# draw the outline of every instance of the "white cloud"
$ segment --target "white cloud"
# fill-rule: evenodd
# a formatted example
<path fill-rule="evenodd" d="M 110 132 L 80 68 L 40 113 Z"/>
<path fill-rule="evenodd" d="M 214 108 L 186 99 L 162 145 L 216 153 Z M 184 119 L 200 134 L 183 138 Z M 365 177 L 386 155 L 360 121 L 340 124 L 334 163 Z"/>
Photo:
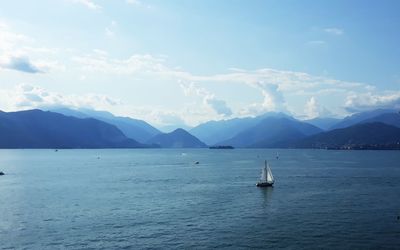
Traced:
<path fill-rule="evenodd" d="M 0 100 L 1 110 L 11 111 L 15 110 L 40 108 L 61 107 L 59 106 L 76 108 L 83 107 L 95 109 L 103 109 L 108 110 L 117 105 L 121 105 L 120 101 L 102 94 L 91 93 L 83 95 L 69 95 L 48 91 L 40 87 L 28 84 L 20 84 L 11 89 L 0 89 Z"/>
<path fill-rule="evenodd" d="M 151 120 L 156 124 L 160 126 L 170 126 L 175 125 L 186 126 L 186 124 L 179 113 L 175 111 L 171 111 L 163 110 L 157 109 L 159 110 L 152 110 L 150 113 L 151 118 L 149 119 Z"/>
<path fill-rule="evenodd" d="M 282 70 L 267 68 L 252 70 L 233 69 L 228 73 L 209 75 L 195 75 L 189 72 L 170 67 L 166 63 L 165 57 L 159 57 L 146 54 L 136 54 L 131 56 L 127 59 L 112 59 L 105 55 L 99 55 L 94 53 L 72 59 L 79 64 L 83 70 L 108 74 L 125 75 L 134 75 L 140 73 L 146 73 L 155 76 L 169 77 L 177 80 L 181 80 L 187 82 L 193 82 L 238 83 L 242 83 L 260 89 L 269 85 L 277 85 L 280 92 L 295 92 L 301 90 L 306 91 L 319 90 L 327 88 L 334 89 L 343 89 L 366 88 L 372 87 L 370 85 L 363 83 L 343 81 L 321 76 L 317 76 L 301 72 Z"/>
<path fill-rule="evenodd" d="M 265 68 L 254 70 L 232 69 L 229 72 L 211 75 L 199 75 L 193 74 L 180 68 L 172 67 L 167 65 L 166 57 L 139 54 L 133 55 L 127 59 L 119 59 L 111 58 L 105 53 L 92 53 L 84 56 L 74 58 L 74 61 L 80 65 L 79 70 L 83 70 L 82 75 L 88 74 L 88 71 L 103 74 L 134 76 L 144 75 L 158 79 L 167 79 L 175 81 L 188 82 L 195 82 L 199 85 L 204 83 L 225 84 L 231 84 L 236 83 L 246 85 L 258 90 L 263 99 L 258 103 L 251 103 L 236 112 L 240 115 L 255 115 L 264 113 L 268 111 L 289 111 L 289 108 L 284 96 L 288 95 L 294 96 L 296 95 L 309 96 L 333 93 L 345 97 L 345 93 L 351 91 L 362 93 L 373 90 L 373 86 L 363 83 L 338 80 L 324 76 L 319 76 L 301 72 Z M 207 106 L 212 110 L 221 115 L 230 116 L 233 111 L 227 106 L 225 101 L 221 101 L 204 89 L 190 84 L 182 88 L 185 95 L 194 94 L 198 96 L 202 96 L 203 104 Z"/>
<path fill-rule="evenodd" d="M 196 87 L 194 83 L 187 84 L 181 83 L 180 86 L 186 96 L 195 95 L 202 98 L 202 101 L 204 105 L 212 110 L 218 115 L 225 116 L 223 117 L 228 117 L 232 115 L 233 113 L 231 109 L 224 100 L 216 98 L 216 96 L 205 89 L 204 88 Z"/>
<path fill-rule="evenodd" d="M 0 67 L 2 68 L 15 70 L 20 71 L 27 73 L 43 73 L 43 69 L 42 71 L 38 66 L 31 62 L 29 58 L 21 56 L 21 57 L 0 58 Z"/>
<path fill-rule="evenodd" d="M 229 108 L 224 100 L 218 99 L 213 95 L 208 95 L 204 97 L 204 103 L 208 106 L 212 108 L 218 115 L 228 116 L 228 117 L 232 115 L 232 110 Z"/>
<path fill-rule="evenodd" d="M 102 9 L 102 7 L 91 0 L 68 0 L 74 3 L 81 4 L 88 8 L 92 10 L 98 10 Z"/>
<path fill-rule="evenodd" d="M 308 119 L 312 119 L 318 117 L 319 115 L 319 102 L 318 104 L 314 96 L 307 101 L 307 102 L 305 106 L 305 113 Z"/>
<path fill-rule="evenodd" d="M 311 119 L 318 117 L 332 117 L 335 115 L 325 107 L 319 103 L 315 97 L 313 95 L 306 103 L 304 112 L 305 116 L 302 118 Z"/>
<path fill-rule="evenodd" d="M 344 33 L 343 29 L 336 28 L 334 27 L 329 27 L 331 28 L 326 28 L 323 30 L 327 33 L 338 36 L 343 35 Z"/>
<path fill-rule="evenodd" d="M 353 93 L 347 96 L 345 104 L 345 109 L 350 112 L 357 112 L 381 108 L 400 109 L 400 91 L 392 92 L 379 95 L 378 94 L 374 94 L 370 92 L 366 93 Z"/>
<path fill-rule="evenodd" d="M 3 22 L 0 22 L 0 69 L 16 70 L 21 72 L 30 73 L 43 73 L 52 70 L 63 70 L 64 66 L 60 64 L 57 60 L 48 59 L 57 55 L 57 49 L 51 48 L 39 47 L 35 46 L 35 40 L 22 34 L 20 34 L 11 30 L 10 26 Z"/>
<path fill-rule="evenodd" d="M 152 56 L 147 54 L 143 55 L 133 55 L 127 59 L 111 59 L 107 57 L 107 54 L 92 53 L 84 56 L 73 57 L 73 61 L 81 65 L 83 70 L 87 71 L 96 72 L 100 72 L 109 74 L 124 75 L 130 75 L 138 73 L 154 73 L 167 72 L 169 69 L 163 64 L 165 59 Z"/>

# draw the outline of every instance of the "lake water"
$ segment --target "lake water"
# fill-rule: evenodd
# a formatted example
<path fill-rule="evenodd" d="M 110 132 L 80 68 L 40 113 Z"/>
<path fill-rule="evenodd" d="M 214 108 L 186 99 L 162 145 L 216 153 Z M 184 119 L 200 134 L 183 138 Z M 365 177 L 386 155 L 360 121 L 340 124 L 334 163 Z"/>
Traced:
<path fill-rule="evenodd" d="M 91 249 L 169 249 L 173 248 L 188 249 L 237 249 L 262 248 L 266 249 L 285 248 L 302 249 L 325 248 L 351 249 L 400 248 L 400 185 L 400 151 L 340 151 L 318 150 L 211 150 L 207 149 L 191 150 L 128 149 L 124 150 L 6 150 L 0 150 L 0 170 L 7 174 L 0 177 L 0 249 L 24 248 L 29 249 Z M 262 189 L 255 187 L 264 159 L 269 160 L 277 184 L 272 188 Z M 274 159 L 277 151 L 281 159 Z"/>

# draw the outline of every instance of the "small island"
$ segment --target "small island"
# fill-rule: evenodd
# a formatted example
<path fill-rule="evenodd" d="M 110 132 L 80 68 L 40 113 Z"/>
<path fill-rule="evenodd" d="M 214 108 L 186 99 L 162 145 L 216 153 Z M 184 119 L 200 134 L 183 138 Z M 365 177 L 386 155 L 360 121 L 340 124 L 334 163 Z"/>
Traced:
<path fill-rule="evenodd" d="M 234 149 L 234 147 L 232 146 L 227 145 L 225 146 L 212 146 L 208 148 L 210 149 Z"/>

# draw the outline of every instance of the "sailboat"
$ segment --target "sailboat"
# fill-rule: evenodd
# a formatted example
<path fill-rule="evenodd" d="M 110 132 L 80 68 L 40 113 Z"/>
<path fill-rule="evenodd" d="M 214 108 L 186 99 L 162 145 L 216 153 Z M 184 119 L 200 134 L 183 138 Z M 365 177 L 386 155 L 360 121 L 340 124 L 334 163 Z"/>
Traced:
<path fill-rule="evenodd" d="M 262 170 L 261 177 L 259 182 L 257 182 L 256 186 L 259 187 L 264 187 L 273 186 L 274 182 L 274 178 L 272 174 L 271 170 L 266 160 L 265 163 L 265 164 Z"/>

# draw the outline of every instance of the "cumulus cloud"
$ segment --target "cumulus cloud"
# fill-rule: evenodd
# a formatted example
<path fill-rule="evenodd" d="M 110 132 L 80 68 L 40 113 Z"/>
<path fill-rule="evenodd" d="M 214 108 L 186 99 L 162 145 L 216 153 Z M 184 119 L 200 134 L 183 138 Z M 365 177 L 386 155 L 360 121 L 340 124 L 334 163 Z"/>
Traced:
<path fill-rule="evenodd" d="M 150 119 L 156 124 L 160 126 L 180 126 L 184 127 L 187 126 L 185 122 L 181 117 L 181 115 L 177 112 L 173 111 L 161 110 L 152 110 L 150 113 L 151 118 Z"/>
<path fill-rule="evenodd" d="M 319 110 L 319 105 L 316 100 L 315 97 L 311 97 L 307 102 L 305 106 L 305 113 L 307 117 L 307 118 L 311 119 L 317 117 L 319 115 L 318 108 Z"/>
<path fill-rule="evenodd" d="M 327 108 L 320 104 L 314 96 L 313 96 L 306 102 L 304 111 L 305 117 L 305 118 L 310 119 L 312 119 L 318 117 L 329 117 L 333 116 L 332 112 L 327 109 Z"/>
<path fill-rule="evenodd" d="M 364 93 L 353 93 L 347 96 L 345 104 L 345 109 L 350 112 L 359 112 L 374 109 L 383 108 L 396 109 L 400 109 L 400 91 L 396 92 L 393 92 L 380 95 L 371 93 L 372 92 Z"/>
<path fill-rule="evenodd" d="M 56 60 L 47 59 L 56 54 L 57 49 L 40 47 L 35 46 L 34 39 L 28 37 L 13 31 L 11 29 L 7 24 L 0 22 L 0 69 L 16 70 L 21 72 L 30 73 L 44 73 L 54 69 L 63 70 L 65 67 Z M 44 55 L 46 59 L 41 59 Z"/>
<path fill-rule="evenodd" d="M 263 108 L 264 106 L 267 111 L 284 111 L 286 110 L 284 97 L 282 93 L 277 85 L 270 84 L 266 85 L 265 84 L 261 84 L 261 88 L 262 94 L 264 97 Z"/>
<path fill-rule="evenodd" d="M 326 28 L 323 30 L 327 33 L 338 36 L 343 35 L 344 33 L 343 29 L 338 28 L 334 27 L 328 27 L 330 28 Z"/>
<path fill-rule="evenodd" d="M 20 84 L 12 89 L 4 89 L 0 90 L 1 104 L 1 109 L 10 111 L 11 110 L 42 108 L 63 107 L 101 109 L 109 109 L 114 106 L 122 103 L 120 101 L 102 94 L 91 93 L 83 95 L 70 95 L 53 92 L 48 91 L 40 87 L 28 84 Z"/>
<path fill-rule="evenodd" d="M 283 94 L 279 88 L 279 86 L 275 84 L 268 84 L 262 81 L 252 85 L 259 90 L 263 98 L 262 102 L 258 103 L 253 103 L 241 109 L 238 113 L 242 116 L 254 116 L 264 114 L 264 113 L 273 111 L 276 112 L 288 112 L 286 103 Z"/>
<path fill-rule="evenodd" d="M 25 57 L 12 57 L 7 59 L 2 62 L 0 62 L 0 67 L 19 71 L 29 73 L 43 73 L 43 70 L 40 69 L 29 60 L 29 58 Z"/>
<path fill-rule="evenodd" d="M 186 84 L 181 83 L 180 86 L 186 96 L 195 95 L 202 98 L 203 102 L 204 105 L 210 108 L 219 115 L 226 116 L 231 116 L 232 114 L 232 110 L 228 107 L 227 103 L 223 100 L 216 98 L 214 94 L 203 88 L 197 87 L 196 87 L 194 83 Z"/>
<path fill-rule="evenodd" d="M 164 78 L 176 81 L 187 82 L 225 84 L 230 84 L 237 83 L 249 86 L 258 90 L 263 99 L 258 103 L 252 103 L 240 110 L 240 114 L 255 115 L 264 113 L 270 111 L 287 111 L 288 107 L 284 97 L 287 95 L 299 95 L 308 96 L 325 95 L 329 92 L 339 94 L 344 96 L 346 92 L 353 91 L 362 93 L 373 90 L 372 86 L 365 83 L 339 80 L 324 76 L 314 75 L 303 72 L 265 68 L 253 70 L 236 69 L 230 69 L 229 72 L 210 75 L 202 75 L 194 74 L 181 68 L 173 67 L 169 66 L 165 57 L 142 54 L 135 54 L 125 59 L 121 59 L 113 58 L 106 54 L 90 53 L 84 56 L 74 58 L 74 61 L 82 67 L 78 69 L 83 71 L 81 75 L 86 75 L 88 71 L 103 74 L 110 74 L 132 76 L 144 75 L 160 79 Z M 212 97 L 208 92 L 190 85 L 182 90 L 186 93 L 193 92 L 195 95 L 204 97 L 209 96 L 203 103 L 219 114 L 227 116 L 232 115 L 232 111 L 224 101 L 215 101 L 216 97 Z"/>
<path fill-rule="evenodd" d="M 204 97 L 204 103 L 208 106 L 212 108 L 217 114 L 225 116 L 231 116 L 232 114 L 232 110 L 229 108 L 224 100 L 218 99 L 213 95 L 208 95 Z"/>

